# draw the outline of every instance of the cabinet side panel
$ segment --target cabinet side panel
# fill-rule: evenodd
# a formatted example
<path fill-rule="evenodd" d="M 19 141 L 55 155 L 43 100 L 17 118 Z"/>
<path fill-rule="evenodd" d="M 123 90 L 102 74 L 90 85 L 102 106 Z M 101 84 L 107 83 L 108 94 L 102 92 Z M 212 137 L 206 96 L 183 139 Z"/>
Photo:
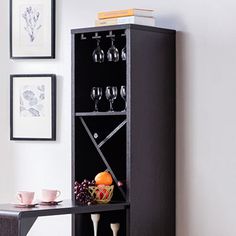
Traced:
<path fill-rule="evenodd" d="M 162 33 L 138 30 L 131 30 L 130 37 L 130 68 L 131 72 L 130 81 L 130 119 L 131 131 L 130 144 L 131 156 L 130 164 L 131 168 L 130 177 L 130 235 L 133 236 L 143 235 L 148 236 L 175 236 L 175 33 Z"/>
<path fill-rule="evenodd" d="M 71 77 L 72 75 L 71 82 L 71 136 L 72 134 L 71 141 L 71 173 L 72 171 L 71 177 L 72 181 L 71 192 L 71 199 L 74 200 L 74 191 L 75 171 L 75 164 L 74 166 L 75 160 L 75 99 L 74 101 L 75 95 L 75 71 L 75 36 L 73 33 L 71 36 L 71 63 L 72 61 L 71 68 Z M 72 229 L 72 236 L 75 236 L 75 216 L 76 215 L 72 214 L 72 223 L 71 221 Z"/>

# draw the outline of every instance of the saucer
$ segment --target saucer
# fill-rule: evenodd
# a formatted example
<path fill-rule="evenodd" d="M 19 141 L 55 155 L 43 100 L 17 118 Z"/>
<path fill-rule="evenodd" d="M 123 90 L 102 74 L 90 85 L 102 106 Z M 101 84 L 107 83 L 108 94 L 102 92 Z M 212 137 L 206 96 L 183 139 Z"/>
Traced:
<path fill-rule="evenodd" d="M 13 203 L 14 207 L 19 208 L 32 208 L 36 207 L 39 203 L 35 202 L 30 204 L 18 203 Z"/>
<path fill-rule="evenodd" d="M 61 200 L 57 200 L 59 201 L 52 201 L 48 202 L 44 201 L 40 201 L 40 203 L 38 204 L 45 206 L 52 206 L 57 205 L 63 201 Z"/>

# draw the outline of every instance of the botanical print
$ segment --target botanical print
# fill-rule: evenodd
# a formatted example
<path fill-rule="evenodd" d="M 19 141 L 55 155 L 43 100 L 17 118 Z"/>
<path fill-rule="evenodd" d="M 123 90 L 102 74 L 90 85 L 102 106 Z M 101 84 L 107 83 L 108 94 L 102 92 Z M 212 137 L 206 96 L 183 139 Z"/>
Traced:
<path fill-rule="evenodd" d="M 45 111 L 45 85 L 24 85 L 20 90 L 20 116 L 23 117 L 41 117 L 45 116 L 44 109 Z"/>
<path fill-rule="evenodd" d="M 28 36 L 31 43 L 34 42 L 35 39 L 38 33 L 42 26 L 42 25 L 40 22 L 41 15 L 39 10 L 38 9 L 33 7 L 34 6 L 27 6 L 23 11 L 22 16 L 24 20 L 24 28 L 25 32 Z"/>

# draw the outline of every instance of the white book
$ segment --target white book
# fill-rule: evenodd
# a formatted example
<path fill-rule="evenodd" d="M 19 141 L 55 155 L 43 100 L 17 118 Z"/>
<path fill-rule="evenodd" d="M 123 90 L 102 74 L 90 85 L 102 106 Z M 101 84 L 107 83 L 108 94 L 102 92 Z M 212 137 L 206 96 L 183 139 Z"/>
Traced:
<path fill-rule="evenodd" d="M 119 10 L 103 12 L 99 12 L 98 15 L 98 19 L 104 19 L 120 17 L 135 16 L 153 17 L 154 11 L 152 10 L 147 9 L 143 9 L 131 8 L 132 9 Z"/>
<path fill-rule="evenodd" d="M 155 26 L 155 18 L 151 17 L 147 17 L 133 16 L 129 16 L 127 17 L 121 17 L 106 19 L 96 20 L 95 23 L 96 26 L 116 25 L 123 24 L 138 24 L 142 25 Z"/>

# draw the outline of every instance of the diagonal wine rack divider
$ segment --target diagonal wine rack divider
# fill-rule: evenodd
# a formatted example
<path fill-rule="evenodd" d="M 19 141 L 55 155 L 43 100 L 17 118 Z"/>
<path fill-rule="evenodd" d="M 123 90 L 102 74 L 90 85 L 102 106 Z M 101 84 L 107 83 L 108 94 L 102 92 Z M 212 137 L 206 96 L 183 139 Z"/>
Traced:
<path fill-rule="evenodd" d="M 99 146 L 96 142 L 86 123 L 82 117 L 80 117 L 80 120 L 85 129 L 89 136 L 96 149 L 104 163 L 107 169 L 110 173 L 112 175 L 113 179 L 122 195 L 124 199 L 126 199 L 126 195 L 124 191 L 121 186 L 118 185 L 118 180 L 115 175 L 112 169 L 106 159 L 100 148 L 106 141 L 112 137 L 115 133 L 125 125 L 127 121 L 125 120 L 108 135 L 104 140 L 105 142 L 103 143 L 101 142 L 100 144 L 102 143 L 102 145 L 101 144 L 99 148 Z M 107 140 L 107 138 L 109 135 L 110 137 Z"/>
<path fill-rule="evenodd" d="M 98 147 L 101 148 L 109 139 L 123 127 L 127 122 L 127 120 L 125 120 L 121 123 L 108 135 L 107 136 L 105 139 L 98 144 Z"/>

